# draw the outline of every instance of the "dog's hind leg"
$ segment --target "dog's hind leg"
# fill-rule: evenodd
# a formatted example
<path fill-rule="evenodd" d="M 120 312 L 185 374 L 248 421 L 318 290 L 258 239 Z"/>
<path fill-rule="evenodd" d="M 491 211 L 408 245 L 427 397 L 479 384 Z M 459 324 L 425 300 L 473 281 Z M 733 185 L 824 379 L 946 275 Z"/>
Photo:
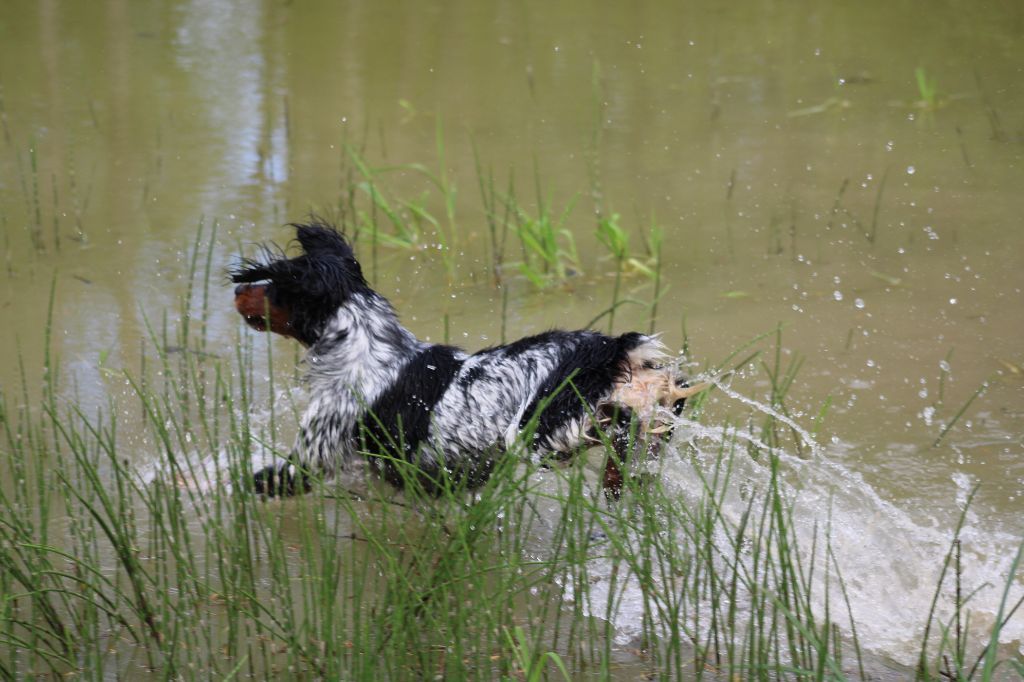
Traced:
<path fill-rule="evenodd" d="M 645 446 L 640 445 L 640 423 L 634 411 L 627 407 L 617 405 L 607 404 L 602 407 L 599 421 L 603 424 L 611 447 L 606 457 L 602 483 L 606 497 L 610 500 L 618 500 L 625 482 L 626 470 L 635 456 L 644 454 L 638 450 L 646 450 Z"/>

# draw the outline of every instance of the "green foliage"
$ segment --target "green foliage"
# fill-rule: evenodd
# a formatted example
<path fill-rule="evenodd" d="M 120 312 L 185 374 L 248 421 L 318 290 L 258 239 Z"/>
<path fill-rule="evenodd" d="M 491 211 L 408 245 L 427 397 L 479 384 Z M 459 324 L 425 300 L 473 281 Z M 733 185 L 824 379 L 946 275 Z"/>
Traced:
<path fill-rule="evenodd" d="M 597 235 L 600 242 L 614 259 L 620 262 L 626 259 L 628 252 L 628 235 L 619 225 L 620 216 L 616 212 L 608 216 L 603 216 L 598 220 Z"/>
<path fill-rule="evenodd" d="M 456 190 L 445 168 L 443 139 L 440 124 L 437 126 L 437 144 L 439 169 L 436 173 L 420 163 L 410 163 L 397 166 L 372 167 L 358 150 L 346 145 L 347 155 L 361 179 L 353 187 L 366 198 L 366 204 L 358 204 L 350 197 L 346 213 L 352 214 L 355 224 L 350 227 L 354 239 L 358 240 L 361 235 L 368 235 L 373 247 L 373 270 L 376 271 L 376 248 L 378 244 L 393 248 L 414 249 L 427 247 L 428 237 L 435 240 L 449 277 L 453 277 L 455 266 L 453 251 L 457 235 L 455 212 Z M 437 193 L 444 207 L 444 218 L 437 218 L 429 208 L 436 199 L 429 191 L 423 191 L 410 199 L 389 199 L 390 192 L 386 189 L 385 178 L 395 172 L 410 172 L 423 178 Z M 383 225 L 390 225 L 390 230 L 382 229 Z"/>
<path fill-rule="evenodd" d="M 632 258 L 630 262 L 653 281 L 653 292 L 650 307 L 650 323 L 648 331 L 651 335 L 656 331 L 658 304 L 664 293 L 661 280 L 663 231 L 656 222 L 652 221 L 646 241 L 648 255 L 653 264 L 653 269 L 647 267 L 635 262 Z"/>
<path fill-rule="evenodd" d="M 609 216 L 601 216 L 598 222 L 597 233 L 598 238 L 615 261 L 615 280 L 613 289 L 612 302 L 609 312 L 609 333 L 613 332 L 615 312 L 619 303 L 619 294 L 621 283 L 623 263 L 628 255 L 628 235 L 618 224 L 620 218 L 618 214 L 614 213 Z"/>
<path fill-rule="evenodd" d="M 937 86 L 937 80 L 933 77 L 929 78 L 924 68 L 919 67 L 915 69 L 915 79 L 920 100 L 924 108 L 931 110 L 937 109 L 939 103 L 939 92 Z"/>
<path fill-rule="evenodd" d="M 508 644 L 514 655 L 519 671 L 527 682 L 538 682 L 542 680 L 549 661 L 554 664 L 565 680 L 571 679 L 565 664 L 557 653 L 548 651 L 539 654 L 533 650 L 532 645 L 523 628 L 516 625 L 511 632 L 506 629 L 505 633 Z"/>
<path fill-rule="evenodd" d="M 573 233 L 565 225 L 577 199 L 575 195 L 558 214 L 553 213 L 550 202 L 545 201 L 538 184 L 536 215 L 532 215 L 512 196 L 503 197 L 515 217 L 514 231 L 520 242 L 522 259 L 518 264 L 518 271 L 536 288 L 543 289 L 555 284 L 561 284 L 581 272 Z"/>

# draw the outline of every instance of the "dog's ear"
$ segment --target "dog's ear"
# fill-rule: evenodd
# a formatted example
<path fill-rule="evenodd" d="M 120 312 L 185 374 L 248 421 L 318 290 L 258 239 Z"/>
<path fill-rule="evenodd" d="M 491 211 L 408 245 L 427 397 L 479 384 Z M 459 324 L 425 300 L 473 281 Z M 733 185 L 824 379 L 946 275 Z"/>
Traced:
<path fill-rule="evenodd" d="M 250 283 L 264 280 L 271 279 L 271 274 L 267 265 L 259 261 L 247 258 L 242 260 L 239 264 L 231 267 L 228 271 L 228 275 L 233 283 Z"/>
<path fill-rule="evenodd" d="M 360 266 L 354 255 L 354 251 L 341 233 L 325 223 L 317 222 L 310 224 L 295 224 L 297 238 L 314 270 L 324 279 L 323 284 L 334 287 L 339 287 L 345 291 L 346 295 L 366 285 Z"/>
<path fill-rule="evenodd" d="M 306 254 L 313 257 L 322 256 L 331 256 L 354 259 L 354 254 L 352 249 L 340 232 L 325 223 L 315 222 L 310 224 L 292 224 L 296 229 L 296 237 Z"/>

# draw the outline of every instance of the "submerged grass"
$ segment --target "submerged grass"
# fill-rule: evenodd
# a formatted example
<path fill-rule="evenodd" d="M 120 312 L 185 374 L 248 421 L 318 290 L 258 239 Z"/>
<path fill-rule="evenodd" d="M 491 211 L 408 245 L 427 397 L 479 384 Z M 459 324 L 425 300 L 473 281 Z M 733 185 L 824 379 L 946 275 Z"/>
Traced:
<path fill-rule="evenodd" d="M 560 469 L 524 456 L 532 423 L 486 485 L 469 493 L 455 480 L 438 480 L 439 496 L 421 494 L 420 471 L 396 461 L 408 485 L 402 498 L 374 484 L 356 491 L 345 483 L 324 483 L 302 499 L 266 502 L 238 483 L 251 480 L 253 461 L 271 452 L 293 410 L 273 406 L 281 391 L 256 375 L 274 376 L 272 344 L 248 334 L 226 356 L 213 355 L 204 325 L 189 321 L 189 310 L 207 314 L 212 254 L 201 229 L 189 259 L 190 283 L 179 329 L 153 328 L 139 370 L 121 375 L 134 399 L 89 409 L 60 387 L 57 359 L 45 352 L 42 397 L 33 398 L 26 367 L 20 395 L 0 391 L 0 441 L 3 452 L 0 529 L 0 678 L 51 676 L 119 677 L 147 671 L 182 678 L 295 676 L 335 679 L 559 679 L 645 675 L 665 679 L 868 679 L 845 580 L 831 544 L 831 520 L 823 521 L 809 540 L 796 529 L 793 491 L 786 485 L 787 452 L 807 445 L 785 401 L 802 360 L 782 361 L 780 328 L 735 351 L 709 372 L 715 377 L 745 368 L 768 379 L 770 412 L 748 414 L 746 432 L 726 429 L 715 450 L 684 445 L 628 478 L 622 500 L 608 503 L 585 456 Z M 987 641 L 968 642 L 969 627 L 949 628 L 932 608 L 925 621 L 917 676 L 923 679 L 992 679 L 1014 663 L 999 656 L 998 632 L 1021 606 L 1004 599 Z M 626 605 L 639 611 L 631 643 L 624 645 L 615 624 Z M 656 471 L 667 465 L 685 467 L 694 485 L 685 489 Z M 694 399 L 689 414 L 698 421 L 705 413 L 706 393 Z M 763 339 L 775 340 L 771 360 L 757 364 Z M 605 435 L 591 459 L 616 456 Z M 764 475 L 755 484 L 739 471 L 753 462 Z M 130 417 L 144 425 L 142 439 L 123 424 Z M 957 596 L 954 610 L 958 624 L 968 601 Z M 1019 550 L 1005 593 L 1018 570 Z M 934 599 L 940 600 L 945 566 Z"/>

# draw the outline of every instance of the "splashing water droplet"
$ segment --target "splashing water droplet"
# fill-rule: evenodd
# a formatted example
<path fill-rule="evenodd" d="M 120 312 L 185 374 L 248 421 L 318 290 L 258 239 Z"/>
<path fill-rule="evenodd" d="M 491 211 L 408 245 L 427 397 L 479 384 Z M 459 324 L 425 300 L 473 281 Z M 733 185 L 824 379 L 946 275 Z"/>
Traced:
<path fill-rule="evenodd" d="M 927 406 L 922 410 L 920 414 L 925 424 L 929 426 L 932 425 L 934 417 L 936 411 L 933 406 Z"/>

